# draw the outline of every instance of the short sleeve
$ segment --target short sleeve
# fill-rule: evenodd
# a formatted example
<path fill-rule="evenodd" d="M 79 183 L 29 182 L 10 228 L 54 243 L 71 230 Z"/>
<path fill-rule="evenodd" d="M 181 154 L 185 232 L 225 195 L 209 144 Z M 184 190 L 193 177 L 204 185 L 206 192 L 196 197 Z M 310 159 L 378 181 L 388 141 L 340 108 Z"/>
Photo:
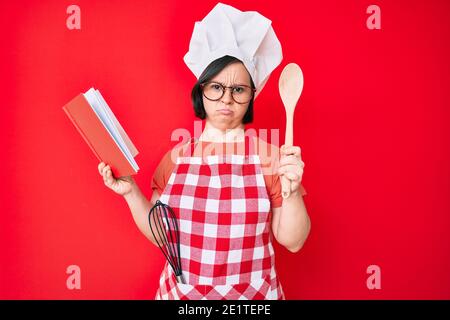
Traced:
<path fill-rule="evenodd" d="M 281 186 L 280 177 L 276 174 L 275 173 L 272 177 L 272 184 L 269 196 L 270 196 L 272 209 L 273 208 L 281 207 L 282 205 L 283 197 L 282 199 Z"/>
<path fill-rule="evenodd" d="M 161 196 L 166 186 L 174 167 L 174 163 L 171 159 L 171 154 L 172 150 L 169 150 L 162 158 L 155 170 L 151 182 L 151 187 L 153 191 L 157 191 Z"/>

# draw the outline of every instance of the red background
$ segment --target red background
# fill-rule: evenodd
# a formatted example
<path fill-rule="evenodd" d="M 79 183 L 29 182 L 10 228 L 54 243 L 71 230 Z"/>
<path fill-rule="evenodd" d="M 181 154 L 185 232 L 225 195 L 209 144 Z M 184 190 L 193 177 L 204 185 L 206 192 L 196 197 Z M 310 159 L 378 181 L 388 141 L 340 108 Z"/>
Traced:
<path fill-rule="evenodd" d="M 449 138 L 450 30 L 448 1 L 226 1 L 243 11 L 255 10 L 270 18 L 283 47 L 284 59 L 256 101 L 254 128 L 280 128 L 284 133 L 284 110 L 277 90 L 278 78 L 284 65 L 294 61 L 303 68 L 305 85 L 295 116 L 295 144 L 301 147 L 305 168 L 303 183 L 308 193 L 305 200 L 312 222 L 311 234 L 303 249 L 295 255 L 276 245 L 277 265 L 288 299 L 337 299 L 450 298 Z M 153 299 L 163 262 L 162 254 L 138 232 L 125 201 L 105 187 L 98 173 L 96 159 L 62 111 L 62 106 L 77 94 L 94 86 L 100 90 L 141 153 L 135 158 L 142 169 L 135 178 L 146 196 L 151 197 L 150 179 L 161 157 L 175 142 L 170 142 L 170 133 L 177 128 L 186 128 L 192 132 L 194 117 L 189 96 L 195 79 L 182 60 L 187 50 L 194 22 L 202 19 L 217 2 L 209 1 L 75 1 L 81 7 L 81 30 L 67 30 L 66 23 L 68 1 L 2 1 L 0 5 L 0 87 L 1 93 L 0 116 L 1 161 L 0 182 L 0 298 L 37 299 Z M 366 7 L 375 3 L 381 7 L 381 31 L 366 28 Z M 381 266 L 381 290 L 368 290 L 366 268 L 372 264 Z M 81 290 L 68 290 L 66 268 L 73 263 L 81 268 Z"/>

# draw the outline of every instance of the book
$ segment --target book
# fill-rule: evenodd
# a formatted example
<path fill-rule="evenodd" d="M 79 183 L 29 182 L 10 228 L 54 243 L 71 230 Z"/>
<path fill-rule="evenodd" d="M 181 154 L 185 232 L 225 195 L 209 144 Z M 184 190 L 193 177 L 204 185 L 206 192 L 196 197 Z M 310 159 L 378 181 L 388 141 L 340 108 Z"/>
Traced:
<path fill-rule="evenodd" d="M 133 175 L 137 174 L 139 168 L 134 158 L 139 153 L 101 94 L 99 90 L 91 88 L 84 93 L 80 93 L 64 106 L 63 109 L 73 124 L 97 158 L 100 162 L 104 162 L 110 166 L 113 174 L 116 178 L 124 176 Z"/>

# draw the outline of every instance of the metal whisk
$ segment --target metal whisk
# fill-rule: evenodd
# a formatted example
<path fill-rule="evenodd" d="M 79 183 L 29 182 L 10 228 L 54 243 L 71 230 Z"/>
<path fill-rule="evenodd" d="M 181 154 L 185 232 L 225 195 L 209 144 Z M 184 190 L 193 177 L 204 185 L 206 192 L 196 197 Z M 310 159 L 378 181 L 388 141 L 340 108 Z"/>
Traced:
<path fill-rule="evenodd" d="M 182 273 L 180 251 L 180 238 L 179 229 L 176 217 L 171 207 L 163 203 L 159 200 L 157 200 L 154 206 L 151 208 L 148 216 L 150 228 L 154 238 L 174 272 L 177 280 L 177 282 L 185 284 L 185 280 Z"/>

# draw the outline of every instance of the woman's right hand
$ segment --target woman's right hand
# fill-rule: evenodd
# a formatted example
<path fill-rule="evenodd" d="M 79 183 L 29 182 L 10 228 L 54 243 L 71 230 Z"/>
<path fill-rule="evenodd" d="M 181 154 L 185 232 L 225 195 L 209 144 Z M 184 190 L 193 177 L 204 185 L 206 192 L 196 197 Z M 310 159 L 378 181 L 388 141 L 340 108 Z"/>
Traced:
<path fill-rule="evenodd" d="M 103 179 L 105 186 L 106 186 L 118 194 L 124 196 L 132 191 L 132 186 L 133 188 L 134 182 L 132 176 L 127 176 L 121 177 L 117 179 L 115 178 L 109 165 L 107 165 L 102 161 L 98 166 L 98 170 Z"/>

